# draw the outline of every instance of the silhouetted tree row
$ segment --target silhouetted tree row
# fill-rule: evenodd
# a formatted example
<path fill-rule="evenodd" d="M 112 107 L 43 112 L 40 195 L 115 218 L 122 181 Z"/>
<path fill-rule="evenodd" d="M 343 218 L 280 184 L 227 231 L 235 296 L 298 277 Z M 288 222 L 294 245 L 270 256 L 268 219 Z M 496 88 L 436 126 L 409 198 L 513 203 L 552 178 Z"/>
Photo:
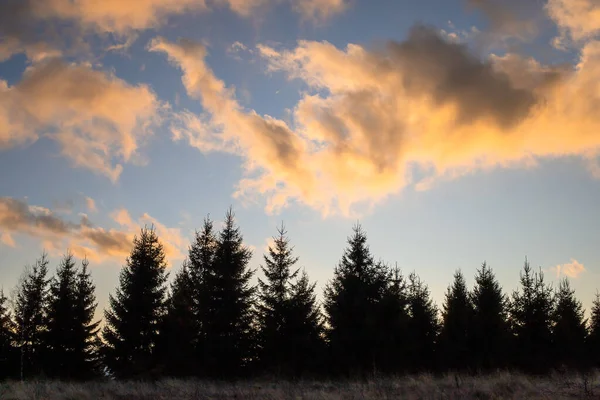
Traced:
<path fill-rule="evenodd" d="M 365 231 L 356 224 L 331 280 L 325 286 L 322 305 L 317 302 L 315 286 L 298 262 L 284 226 L 280 227 L 261 264 L 256 286 L 253 282 L 256 272 L 248 267 L 252 252 L 245 244 L 231 209 L 227 212 L 223 228 L 217 233 L 210 218 L 206 218 L 201 230 L 196 232 L 186 258 L 169 285 L 165 251 L 154 228 L 143 228 L 133 241 L 133 248 L 120 274 L 118 286 L 104 313 L 104 324 L 94 320 L 96 302 L 87 259 L 78 267 L 73 255 L 66 253 L 51 279 L 46 254 L 26 269 L 10 300 L 0 291 L 0 379 L 47 378 L 82 380 L 110 376 L 119 379 L 156 379 L 162 377 L 232 379 L 261 375 L 289 378 L 349 377 L 364 378 L 378 374 L 418 373 L 423 371 L 481 373 L 510 368 L 530 373 L 545 373 L 553 369 L 586 369 L 600 367 L 600 295 L 596 296 L 589 321 L 584 318 L 583 308 L 566 278 L 555 289 L 545 281 L 542 271 L 532 271 L 527 259 L 520 274 L 520 287 L 510 296 L 504 294 L 491 268 L 485 262 L 476 273 L 474 286 L 469 290 L 462 272 L 457 271 L 444 297 L 441 313 L 432 301 L 428 287 L 414 272 L 405 277 L 397 266 L 392 267 L 372 256 Z"/>

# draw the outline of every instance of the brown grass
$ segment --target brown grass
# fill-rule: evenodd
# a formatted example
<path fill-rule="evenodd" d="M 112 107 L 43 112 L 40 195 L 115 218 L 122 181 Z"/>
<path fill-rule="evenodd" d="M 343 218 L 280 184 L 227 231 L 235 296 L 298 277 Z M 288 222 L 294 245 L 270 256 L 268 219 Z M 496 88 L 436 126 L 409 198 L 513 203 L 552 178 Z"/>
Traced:
<path fill-rule="evenodd" d="M 131 382 L 96 382 L 76 384 L 59 382 L 14 382 L 0 383 L 0 399 L 5 400 L 163 400 L 172 399 L 199 400 L 243 399 L 262 400 L 298 400 L 302 399 L 313 400 L 406 399 L 565 399 L 600 398 L 600 376 L 596 374 L 584 376 L 580 375 L 555 375 L 537 378 L 508 373 L 499 373 L 494 375 L 474 377 L 450 375 L 439 378 L 426 375 L 393 379 L 378 379 L 366 382 L 313 382 L 309 381 L 293 383 L 289 382 L 263 381 L 241 382 L 233 384 L 199 381 L 165 380 L 155 383 Z"/>

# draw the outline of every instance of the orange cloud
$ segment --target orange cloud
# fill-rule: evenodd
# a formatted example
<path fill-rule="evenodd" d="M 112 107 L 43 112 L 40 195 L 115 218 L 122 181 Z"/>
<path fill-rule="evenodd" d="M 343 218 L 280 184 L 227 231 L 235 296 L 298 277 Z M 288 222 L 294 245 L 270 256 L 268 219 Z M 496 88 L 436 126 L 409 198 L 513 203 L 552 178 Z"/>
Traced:
<path fill-rule="evenodd" d="M 13 86 L 8 86 L 7 82 L 0 80 L 0 149 L 31 143 L 41 136 L 47 136 L 60 144 L 62 154 L 76 166 L 83 167 L 108 177 L 113 181 L 117 180 L 125 162 L 140 163 L 144 161 L 138 151 L 140 145 L 152 132 L 152 128 L 160 122 L 160 112 L 163 106 L 149 87 L 145 85 L 132 86 L 111 74 L 102 72 L 83 64 L 67 64 L 55 58 L 27 67 L 20 82 Z"/>
<path fill-rule="evenodd" d="M 548 14 L 556 23 L 561 33 L 560 37 L 556 39 L 555 44 L 562 46 L 567 39 L 570 38 L 577 42 L 594 38 L 600 34 L 600 3 L 596 0 L 548 0 L 545 7 Z"/>
<path fill-rule="evenodd" d="M 236 100 L 234 91 L 217 78 L 205 62 L 206 50 L 203 46 L 186 40 L 174 44 L 158 37 L 150 45 L 150 50 L 164 52 L 183 73 L 182 80 L 190 96 L 200 100 L 206 113 L 198 116 L 187 111 L 173 130 L 175 138 L 187 140 L 202 151 L 229 151 L 245 158 L 246 177 L 240 182 L 236 194 L 251 198 L 259 194 L 267 199 L 266 211 L 273 212 L 297 200 L 326 214 L 334 212 L 351 215 L 358 210 L 368 209 L 411 184 L 422 190 L 432 187 L 437 179 L 453 179 L 475 170 L 512 166 L 533 166 L 537 158 L 579 155 L 588 159 L 596 155 L 600 146 L 600 99 L 597 88 L 600 77 L 600 42 L 587 42 L 576 66 L 545 66 L 535 60 L 512 54 L 491 57 L 483 61 L 462 45 L 444 40 L 436 30 L 415 26 L 405 42 L 390 42 L 385 48 L 372 51 L 352 43 L 342 50 L 326 42 L 300 41 L 297 49 L 281 51 L 265 46 L 257 47 L 272 72 L 281 71 L 291 78 L 303 80 L 309 87 L 293 110 L 294 125 L 244 109 Z M 418 182 L 413 174 L 415 168 L 430 172 Z"/>
<path fill-rule="evenodd" d="M 68 248 L 78 257 L 86 256 L 91 259 L 99 261 L 109 259 L 124 260 L 130 253 L 134 235 L 138 233 L 141 226 L 153 224 L 156 229 L 158 235 L 164 246 L 166 255 L 171 261 L 183 259 L 187 242 L 182 236 L 179 228 L 169 228 L 148 214 L 143 214 L 138 223 L 134 223 L 126 210 L 118 210 L 110 215 L 121 225 L 123 229 L 108 229 L 94 226 L 84 214 L 79 221 L 74 222 L 63 219 L 47 208 L 34 206 L 30 206 L 25 202 L 14 198 L 2 197 L 0 201 L 0 228 L 3 232 L 0 238 L 3 243 L 12 247 L 17 246 L 12 235 L 25 235 L 40 239 L 47 250 L 55 252 L 59 254 Z"/>
<path fill-rule="evenodd" d="M 86 196 L 85 199 L 87 210 L 94 213 L 98 211 L 96 205 L 96 204 L 93 198 L 89 197 Z"/>
<path fill-rule="evenodd" d="M 551 270 L 555 271 L 558 279 L 561 275 L 572 278 L 577 278 L 582 273 L 586 271 L 583 264 L 579 263 L 576 259 L 571 259 L 571 262 L 556 266 L 551 268 Z"/>
<path fill-rule="evenodd" d="M 314 21 L 321 21 L 330 19 L 333 15 L 343 13 L 349 5 L 348 0 L 294 0 L 293 4 L 293 8 L 305 18 Z"/>

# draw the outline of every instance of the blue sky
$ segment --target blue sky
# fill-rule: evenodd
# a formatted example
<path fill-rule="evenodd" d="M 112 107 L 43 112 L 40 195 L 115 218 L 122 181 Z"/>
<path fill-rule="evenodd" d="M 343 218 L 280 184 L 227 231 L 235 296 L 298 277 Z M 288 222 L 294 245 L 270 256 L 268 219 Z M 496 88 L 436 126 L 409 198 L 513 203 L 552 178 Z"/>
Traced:
<path fill-rule="evenodd" d="M 596 85 L 600 76 L 600 8 L 593 0 L 557 0 L 530 2 L 487 0 L 367 1 L 359 0 L 147 1 L 128 6 L 112 1 L 92 10 L 92 0 L 46 4 L 39 0 L 28 0 L 17 14 L 12 1 L 0 7 L 0 169 L 0 282 L 7 291 L 13 288 L 24 267 L 46 249 L 55 263 L 67 249 L 90 258 L 101 309 L 115 287 L 133 235 L 140 225 L 154 223 L 167 245 L 172 270 L 180 267 L 190 237 L 208 213 L 218 222 L 232 204 L 247 243 L 254 248 L 253 267 L 257 268 L 269 239 L 283 220 L 303 266 L 321 288 L 330 278 L 356 220 L 366 229 L 374 256 L 399 265 L 406 274 L 414 270 L 428 283 L 438 306 L 455 270 L 460 267 L 472 284 L 474 272 L 486 259 L 509 294 L 516 286 L 525 255 L 554 281 L 568 275 L 585 307 L 590 307 L 600 274 L 600 223 L 597 155 L 600 144 L 600 91 Z"/>

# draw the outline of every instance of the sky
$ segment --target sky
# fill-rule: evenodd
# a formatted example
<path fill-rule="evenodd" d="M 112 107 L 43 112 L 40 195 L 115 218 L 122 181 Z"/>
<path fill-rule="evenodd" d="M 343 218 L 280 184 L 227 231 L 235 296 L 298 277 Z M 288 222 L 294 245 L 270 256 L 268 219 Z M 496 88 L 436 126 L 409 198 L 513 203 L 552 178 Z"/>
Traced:
<path fill-rule="evenodd" d="M 277 226 L 284 222 L 300 264 L 321 289 L 332 276 L 354 224 L 361 222 L 375 258 L 400 266 L 406 275 L 414 270 L 428 285 L 438 306 L 455 271 L 461 268 L 471 286 L 476 271 L 486 260 L 509 295 L 516 288 L 525 257 L 553 283 L 567 276 L 587 309 L 591 306 L 600 278 L 600 0 L 235 0 L 5 0 L 0 3 L 0 285 L 9 293 L 26 266 L 47 250 L 54 268 L 65 251 L 90 260 L 100 311 L 118 284 L 118 275 L 131 248 L 132 237 L 143 225 L 153 225 L 165 246 L 171 272 L 180 268 L 193 234 L 208 214 L 219 227 L 227 209 L 232 205 L 247 245 L 253 249 L 252 268 L 257 268 Z"/>

